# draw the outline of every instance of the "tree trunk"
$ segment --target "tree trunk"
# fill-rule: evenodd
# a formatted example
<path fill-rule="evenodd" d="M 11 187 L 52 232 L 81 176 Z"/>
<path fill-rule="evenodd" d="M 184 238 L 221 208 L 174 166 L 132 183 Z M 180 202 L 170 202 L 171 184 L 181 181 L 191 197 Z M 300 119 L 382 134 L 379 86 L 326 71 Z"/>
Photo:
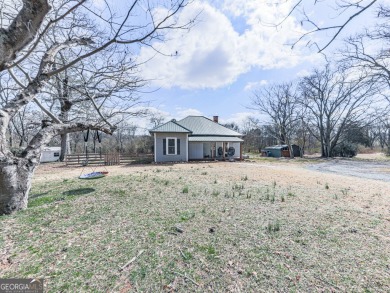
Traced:
<path fill-rule="evenodd" d="M 13 147 L 13 134 L 11 125 L 10 123 L 8 127 L 9 137 L 9 148 L 12 149 Z"/>
<path fill-rule="evenodd" d="M 15 158 L 0 163 L 0 215 L 5 214 L 10 214 L 16 211 L 28 208 L 27 207 L 28 199 L 32 179 L 37 163 L 34 163 L 29 160 L 22 158 Z"/>
<path fill-rule="evenodd" d="M 60 157 L 59 159 L 62 163 L 65 159 L 65 155 L 69 153 L 68 147 L 69 149 L 69 134 L 65 134 L 61 135 L 61 146 Z"/>

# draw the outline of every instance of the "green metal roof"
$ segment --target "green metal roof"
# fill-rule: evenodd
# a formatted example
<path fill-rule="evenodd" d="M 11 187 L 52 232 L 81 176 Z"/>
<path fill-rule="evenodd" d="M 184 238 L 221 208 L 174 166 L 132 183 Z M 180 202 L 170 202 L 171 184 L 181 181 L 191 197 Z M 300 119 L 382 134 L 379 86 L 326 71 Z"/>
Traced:
<path fill-rule="evenodd" d="M 203 116 L 189 116 L 181 120 L 177 121 L 177 123 L 187 129 L 191 130 L 192 133 L 191 136 L 209 136 L 207 135 L 214 136 L 233 136 L 235 137 L 240 136 L 244 136 L 237 132 L 227 128 Z"/>
<path fill-rule="evenodd" d="M 166 123 L 156 127 L 151 130 L 148 131 L 151 133 L 158 133 L 162 132 L 175 133 L 190 133 L 192 132 L 188 129 L 180 125 L 174 119 Z"/>
<path fill-rule="evenodd" d="M 237 137 L 230 137 L 212 136 L 191 136 L 188 138 L 189 142 L 243 142 L 243 140 Z"/>

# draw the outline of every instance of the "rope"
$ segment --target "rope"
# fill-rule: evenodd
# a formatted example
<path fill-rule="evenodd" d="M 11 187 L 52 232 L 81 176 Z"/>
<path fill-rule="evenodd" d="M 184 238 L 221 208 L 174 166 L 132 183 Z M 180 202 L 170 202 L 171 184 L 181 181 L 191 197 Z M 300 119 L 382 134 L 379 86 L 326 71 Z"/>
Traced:
<path fill-rule="evenodd" d="M 83 133 L 84 140 L 85 146 L 85 152 L 86 156 L 85 165 L 84 165 L 80 175 L 79 177 L 81 176 L 85 168 L 85 167 L 89 165 L 88 162 L 89 158 L 88 153 L 88 143 L 90 131 L 90 129 L 88 129 L 85 135 L 84 130 Z M 102 139 L 101 135 L 97 129 L 92 135 L 93 135 L 94 143 L 97 138 L 99 145 L 99 149 L 100 159 L 102 159 L 102 154 L 101 143 Z M 93 173 L 98 168 L 98 166 L 92 167 L 91 165 L 90 167 Z M 105 165 L 103 165 L 104 169 L 108 172 L 108 171 Z"/>
<path fill-rule="evenodd" d="M 85 136 L 84 131 L 83 132 L 84 142 L 88 142 L 89 137 L 89 133 L 90 131 L 91 130 L 87 129 L 87 132 Z"/>

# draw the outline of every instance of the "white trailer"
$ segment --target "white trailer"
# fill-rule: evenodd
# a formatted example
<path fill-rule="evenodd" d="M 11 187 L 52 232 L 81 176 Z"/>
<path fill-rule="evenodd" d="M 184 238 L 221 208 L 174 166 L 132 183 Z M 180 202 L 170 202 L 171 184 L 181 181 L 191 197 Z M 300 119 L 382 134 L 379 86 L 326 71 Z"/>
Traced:
<path fill-rule="evenodd" d="M 41 161 L 42 163 L 47 162 L 54 162 L 59 160 L 60 155 L 61 147 L 46 147 L 42 152 L 41 157 Z"/>

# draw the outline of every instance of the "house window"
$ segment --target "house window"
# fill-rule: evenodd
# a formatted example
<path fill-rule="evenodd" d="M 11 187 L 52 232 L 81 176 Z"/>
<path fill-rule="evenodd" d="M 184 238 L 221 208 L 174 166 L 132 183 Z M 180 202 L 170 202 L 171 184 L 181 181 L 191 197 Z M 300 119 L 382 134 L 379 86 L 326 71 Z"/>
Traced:
<path fill-rule="evenodd" d="M 59 157 L 60 154 L 57 152 L 55 152 L 54 155 L 54 157 Z"/>
<path fill-rule="evenodd" d="M 168 154 L 171 155 L 175 155 L 176 153 L 176 138 L 169 138 L 167 139 L 168 147 L 167 145 Z"/>
<path fill-rule="evenodd" d="M 168 137 L 165 139 L 163 139 L 163 154 L 166 155 L 180 155 L 180 139 L 179 139 L 175 137 Z"/>

